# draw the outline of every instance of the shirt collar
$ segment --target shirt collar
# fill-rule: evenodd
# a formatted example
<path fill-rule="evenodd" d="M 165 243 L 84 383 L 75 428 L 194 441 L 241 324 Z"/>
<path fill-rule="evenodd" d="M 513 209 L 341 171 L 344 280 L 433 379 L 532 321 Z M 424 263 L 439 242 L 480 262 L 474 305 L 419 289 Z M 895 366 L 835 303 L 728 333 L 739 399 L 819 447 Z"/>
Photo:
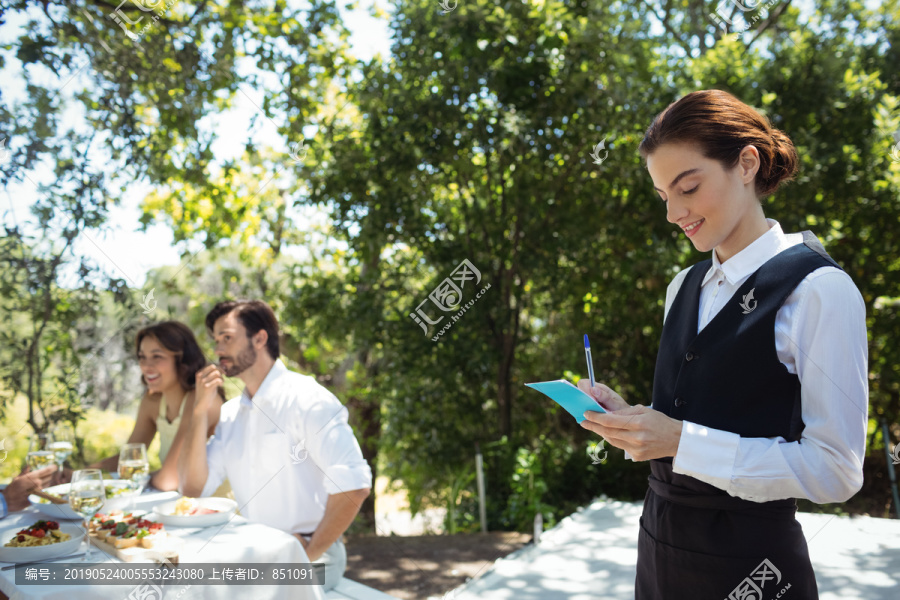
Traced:
<path fill-rule="evenodd" d="M 266 395 L 280 376 L 288 372 L 287 368 L 279 357 L 275 362 L 251 400 L 246 388 L 242 392 L 240 402 L 242 406 L 252 407 L 255 402 L 258 406 L 266 400 Z"/>
<path fill-rule="evenodd" d="M 712 265 L 703 280 L 701 286 L 706 284 L 713 277 L 716 272 L 721 271 L 730 284 L 734 285 L 743 280 L 758 269 L 770 259 L 789 247 L 786 237 L 779 223 L 772 219 L 766 219 L 769 229 L 749 245 L 723 263 L 720 262 L 715 251 L 712 252 Z"/>

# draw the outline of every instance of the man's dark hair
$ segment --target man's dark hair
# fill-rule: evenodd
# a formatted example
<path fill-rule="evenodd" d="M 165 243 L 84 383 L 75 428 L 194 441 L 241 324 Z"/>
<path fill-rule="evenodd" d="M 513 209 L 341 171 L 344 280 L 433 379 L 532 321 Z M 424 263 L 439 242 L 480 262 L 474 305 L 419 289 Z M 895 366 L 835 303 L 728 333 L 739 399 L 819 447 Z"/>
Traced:
<path fill-rule="evenodd" d="M 236 317 L 246 329 L 248 337 L 252 337 L 261 330 L 265 330 L 268 336 L 266 348 L 271 357 L 276 360 L 280 357 L 278 323 L 275 313 L 268 304 L 260 300 L 239 300 L 235 301 L 225 301 L 217 303 L 206 317 L 205 323 L 208 330 L 212 334 L 215 322 L 220 318 L 234 311 Z"/>

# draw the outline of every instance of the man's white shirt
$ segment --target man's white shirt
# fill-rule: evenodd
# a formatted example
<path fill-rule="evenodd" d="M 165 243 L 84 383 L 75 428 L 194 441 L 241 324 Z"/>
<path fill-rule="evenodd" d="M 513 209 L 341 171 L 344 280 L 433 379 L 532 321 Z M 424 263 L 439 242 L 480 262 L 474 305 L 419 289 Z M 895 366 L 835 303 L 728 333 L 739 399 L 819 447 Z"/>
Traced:
<path fill-rule="evenodd" d="M 801 382 L 802 419 L 805 425 L 800 441 L 788 442 L 783 438 L 743 438 L 737 434 L 684 421 L 678 450 L 673 462 L 673 470 L 721 488 L 733 496 L 759 502 L 788 498 L 806 498 L 818 503 L 843 502 L 860 490 L 868 417 L 867 341 L 864 300 L 849 276 L 831 265 L 814 270 L 797 286 L 776 314 L 775 339 L 777 357 Z M 781 251 L 803 242 L 801 233 L 785 235 L 777 222 L 768 218 L 769 230 L 722 265 L 713 251 L 712 264 L 702 282 L 698 320 L 698 334 L 716 315 L 752 273 Z M 673 279 L 666 292 L 666 317 L 689 269 L 684 269 Z M 727 411 L 728 396 L 721 399 Z"/>
<path fill-rule="evenodd" d="M 329 495 L 372 487 L 371 470 L 348 423 L 348 411 L 335 396 L 309 376 L 289 371 L 279 358 L 275 363 L 251 400 L 246 391 L 223 405 L 215 433 L 207 445 L 208 477 L 201 496 L 211 495 L 227 476 L 242 515 L 251 520 L 293 533 L 309 533 L 314 531 L 323 517 Z"/>

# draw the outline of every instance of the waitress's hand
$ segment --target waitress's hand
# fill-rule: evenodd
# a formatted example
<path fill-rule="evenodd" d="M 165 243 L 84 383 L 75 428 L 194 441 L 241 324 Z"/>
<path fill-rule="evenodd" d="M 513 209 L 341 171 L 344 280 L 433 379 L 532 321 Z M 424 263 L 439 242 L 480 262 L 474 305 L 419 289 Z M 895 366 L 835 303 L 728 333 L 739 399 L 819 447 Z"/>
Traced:
<path fill-rule="evenodd" d="M 595 383 L 592 389 L 588 379 L 579 379 L 577 386 L 580 390 L 590 395 L 602 405 L 604 409 L 611 411 L 616 411 L 624 409 L 630 406 L 620 395 L 607 386 L 601 383 Z"/>
<path fill-rule="evenodd" d="M 608 413 L 603 413 L 590 411 L 585 413 L 586 420 L 582 421 L 581 426 L 601 436 L 612 445 L 626 451 L 637 461 L 642 461 L 659 458 L 676 456 L 682 429 L 682 421 L 673 419 L 647 406 L 635 405 Z"/>

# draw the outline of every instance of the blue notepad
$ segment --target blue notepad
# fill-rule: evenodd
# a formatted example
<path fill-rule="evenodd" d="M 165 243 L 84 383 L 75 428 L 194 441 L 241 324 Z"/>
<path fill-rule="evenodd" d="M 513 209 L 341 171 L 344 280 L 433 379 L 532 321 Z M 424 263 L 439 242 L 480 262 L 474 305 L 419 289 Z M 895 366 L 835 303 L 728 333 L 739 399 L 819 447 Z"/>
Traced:
<path fill-rule="evenodd" d="M 566 380 L 550 381 L 524 384 L 528 387 L 535 389 L 549 397 L 560 405 L 575 418 L 580 424 L 584 419 L 583 413 L 588 411 L 601 412 L 607 412 L 596 400 Z"/>

